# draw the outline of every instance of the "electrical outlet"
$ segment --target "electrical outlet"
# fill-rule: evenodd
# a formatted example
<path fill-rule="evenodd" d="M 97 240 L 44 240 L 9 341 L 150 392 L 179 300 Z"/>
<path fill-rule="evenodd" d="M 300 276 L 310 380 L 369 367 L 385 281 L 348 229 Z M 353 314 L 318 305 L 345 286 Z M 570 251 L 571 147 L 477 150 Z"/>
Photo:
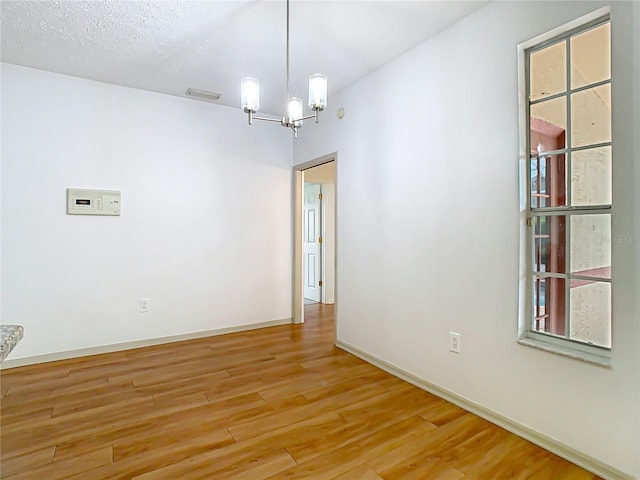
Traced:
<path fill-rule="evenodd" d="M 140 298 L 139 301 L 139 311 L 140 313 L 144 313 L 149 312 L 150 306 L 150 302 L 148 298 Z"/>
<path fill-rule="evenodd" d="M 461 334 L 453 332 L 449 332 L 449 351 L 451 352 L 460 354 L 461 353 Z"/>

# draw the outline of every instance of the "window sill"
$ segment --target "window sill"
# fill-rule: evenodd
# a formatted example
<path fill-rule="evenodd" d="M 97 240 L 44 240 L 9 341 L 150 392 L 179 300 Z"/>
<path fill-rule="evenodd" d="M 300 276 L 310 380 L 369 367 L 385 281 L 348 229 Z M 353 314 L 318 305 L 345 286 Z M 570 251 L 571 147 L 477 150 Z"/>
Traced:
<path fill-rule="evenodd" d="M 519 344 L 531 347 L 553 353 L 575 359 L 600 366 L 611 368 L 611 360 L 610 356 L 587 352 L 572 348 L 569 346 L 558 345 L 535 338 L 528 337 L 524 337 L 518 340 Z"/>

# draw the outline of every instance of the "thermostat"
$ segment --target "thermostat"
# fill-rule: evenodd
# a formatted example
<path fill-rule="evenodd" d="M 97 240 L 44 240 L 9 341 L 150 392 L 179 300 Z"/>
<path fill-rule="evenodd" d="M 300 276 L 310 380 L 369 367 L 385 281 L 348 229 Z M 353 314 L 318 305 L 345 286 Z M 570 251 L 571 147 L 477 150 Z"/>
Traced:
<path fill-rule="evenodd" d="M 96 215 L 119 216 L 121 209 L 121 196 L 120 191 L 104 190 L 92 190 L 67 188 L 67 214 L 74 215 Z"/>

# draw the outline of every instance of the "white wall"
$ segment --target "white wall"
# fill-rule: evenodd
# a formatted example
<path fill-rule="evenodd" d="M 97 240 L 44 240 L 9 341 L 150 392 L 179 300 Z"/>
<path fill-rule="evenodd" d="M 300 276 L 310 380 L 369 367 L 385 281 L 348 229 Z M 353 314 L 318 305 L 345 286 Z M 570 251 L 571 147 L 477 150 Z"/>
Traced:
<path fill-rule="evenodd" d="M 2 322 L 24 324 L 25 337 L 12 354 L 11 359 L 287 318 L 291 317 L 291 140 L 286 131 L 257 125 L 249 128 L 241 110 L 2 64 Z M 69 216 L 65 214 L 65 189 L 69 187 L 116 189 L 122 192 L 122 215 L 118 217 Z M 138 298 L 149 297 L 151 312 L 138 314 Z"/>
<path fill-rule="evenodd" d="M 640 129 L 630 99 L 640 86 L 632 29 L 640 30 L 636 4 L 613 1 L 613 134 L 615 143 L 613 238 L 632 238 L 636 241 L 613 242 L 614 321 L 612 368 L 600 367 L 517 344 L 519 260 L 518 121 L 517 44 L 603 6 L 602 2 L 494 2 L 329 99 L 330 105 L 320 124 L 302 131 L 300 141 L 294 143 L 294 163 L 298 164 L 337 150 L 338 232 L 338 339 L 629 474 L 640 477 L 639 392 L 640 242 L 637 213 L 640 173 L 638 144 L 634 137 Z M 448 331 L 463 333 L 463 354 L 448 353 Z M 334 111 L 344 106 L 345 118 L 338 121 Z"/>

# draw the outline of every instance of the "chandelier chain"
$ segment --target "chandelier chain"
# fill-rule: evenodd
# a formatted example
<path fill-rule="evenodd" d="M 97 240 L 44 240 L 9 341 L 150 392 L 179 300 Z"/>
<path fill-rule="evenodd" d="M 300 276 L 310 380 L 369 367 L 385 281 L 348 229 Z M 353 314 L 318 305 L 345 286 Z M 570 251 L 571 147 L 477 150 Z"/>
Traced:
<path fill-rule="evenodd" d="M 287 106 L 289 101 L 290 95 L 290 70 L 289 35 L 289 0 L 287 0 L 286 5 L 286 66 L 287 88 Z"/>

